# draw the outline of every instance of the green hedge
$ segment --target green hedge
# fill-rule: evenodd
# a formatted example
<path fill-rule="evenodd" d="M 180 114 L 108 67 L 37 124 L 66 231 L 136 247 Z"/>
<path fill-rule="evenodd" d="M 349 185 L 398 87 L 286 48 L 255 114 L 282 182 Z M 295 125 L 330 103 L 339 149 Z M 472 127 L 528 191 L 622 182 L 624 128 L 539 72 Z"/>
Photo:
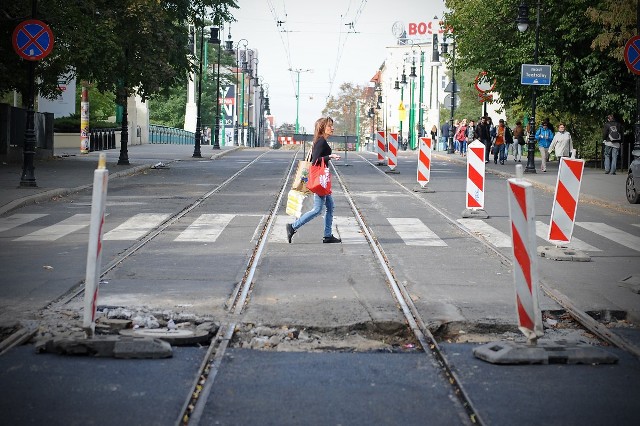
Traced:
<path fill-rule="evenodd" d="M 81 120 L 80 119 L 80 115 L 76 114 L 69 117 L 65 117 L 54 119 L 54 132 L 61 133 L 79 133 L 80 131 Z M 90 129 L 105 128 L 119 128 L 122 126 L 117 123 L 104 121 L 90 121 Z"/>

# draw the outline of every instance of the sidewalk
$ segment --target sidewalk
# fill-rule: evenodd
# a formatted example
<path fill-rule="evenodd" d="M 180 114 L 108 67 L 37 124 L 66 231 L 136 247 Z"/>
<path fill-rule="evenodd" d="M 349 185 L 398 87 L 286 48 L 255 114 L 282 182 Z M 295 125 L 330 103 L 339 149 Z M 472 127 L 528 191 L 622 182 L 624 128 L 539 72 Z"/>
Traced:
<path fill-rule="evenodd" d="M 626 198 L 625 189 L 627 170 L 618 170 L 616 175 L 605 174 L 603 169 L 585 167 L 580 190 L 580 201 L 598 205 L 636 215 L 640 215 L 640 204 L 630 204 Z M 535 158 L 536 173 L 525 173 L 523 177 L 539 187 L 554 193 L 555 189 L 559 165 L 559 161 L 547 162 L 547 172 L 541 172 L 539 158 Z M 523 158 L 521 163 L 516 163 L 510 154 L 504 165 L 494 164 L 492 155 L 489 163 L 485 164 L 486 172 L 500 175 L 507 178 L 514 177 L 516 164 L 521 164 L 526 169 L 526 157 Z M 448 154 L 442 151 L 434 151 L 433 156 L 439 160 L 446 160 L 466 164 L 466 157 L 462 157 L 458 154 Z"/>
<path fill-rule="evenodd" d="M 23 206 L 75 192 L 92 186 L 93 180 L 93 173 L 97 166 L 100 153 L 105 153 L 107 158 L 107 167 L 110 179 L 130 175 L 149 168 L 160 162 L 167 164 L 176 160 L 187 161 L 200 161 L 219 157 L 239 148 L 234 146 L 223 147 L 219 150 L 213 150 L 210 145 L 201 145 L 201 152 L 202 158 L 193 158 L 194 145 L 145 144 L 128 146 L 129 165 L 117 165 L 120 154 L 120 148 L 110 150 L 93 152 L 86 154 L 72 154 L 68 156 L 58 156 L 44 160 L 34 160 L 34 171 L 37 187 L 19 187 L 22 174 L 22 164 L 0 164 L 0 215 Z"/>

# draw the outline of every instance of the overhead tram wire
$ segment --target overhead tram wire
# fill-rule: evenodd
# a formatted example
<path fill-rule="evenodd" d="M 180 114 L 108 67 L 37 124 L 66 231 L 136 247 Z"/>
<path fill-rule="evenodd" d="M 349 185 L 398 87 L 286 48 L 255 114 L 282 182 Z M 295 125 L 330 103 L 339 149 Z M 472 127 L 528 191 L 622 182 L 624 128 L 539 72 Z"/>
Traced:
<path fill-rule="evenodd" d="M 272 15 L 277 30 L 285 51 L 285 55 L 287 60 L 288 69 L 295 69 L 292 63 L 291 58 L 291 53 L 289 37 L 289 32 L 284 25 L 288 19 L 288 15 L 284 6 L 284 0 L 283 5 L 284 20 L 279 18 L 276 10 L 271 0 L 267 0 L 268 6 Z M 289 73 L 290 79 L 294 93 L 297 93 L 296 88 L 296 83 L 292 73 Z M 285 34 L 286 40 L 284 39 L 283 34 Z"/>

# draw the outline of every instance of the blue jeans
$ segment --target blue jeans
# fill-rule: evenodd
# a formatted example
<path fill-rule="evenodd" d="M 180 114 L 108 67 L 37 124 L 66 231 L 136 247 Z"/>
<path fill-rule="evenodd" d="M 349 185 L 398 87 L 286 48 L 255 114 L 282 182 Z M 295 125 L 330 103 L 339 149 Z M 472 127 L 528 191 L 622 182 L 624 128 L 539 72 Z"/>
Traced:
<path fill-rule="evenodd" d="M 604 168 L 606 172 L 616 172 L 616 166 L 619 148 L 611 146 L 604 146 Z"/>
<path fill-rule="evenodd" d="M 304 214 L 291 225 L 296 230 L 313 219 L 321 213 L 323 203 L 326 207 L 324 237 L 330 237 L 332 234 L 332 226 L 334 206 L 332 195 L 320 196 L 314 194 L 314 204 L 313 209 Z"/>

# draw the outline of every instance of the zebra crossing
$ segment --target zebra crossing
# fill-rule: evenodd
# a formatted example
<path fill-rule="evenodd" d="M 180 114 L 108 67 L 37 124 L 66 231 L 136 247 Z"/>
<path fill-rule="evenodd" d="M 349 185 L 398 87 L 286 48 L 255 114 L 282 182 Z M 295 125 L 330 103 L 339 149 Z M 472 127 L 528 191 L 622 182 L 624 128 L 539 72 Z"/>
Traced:
<path fill-rule="evenodd" d="M 60 240 L 89 226 L 90 214 L 75 214 L 52 225 L 40 227 L 34 230 L 32 223 L 47 216 L 47 214 L 16 214 L 0 219 L 0 241 L 27 242 L 51 242 Z M 174 238 L 174 242 L 191 243 L 215 243 L 227 229 L 232 228 L 234 219 L 242 217 L 256 217 L 256 227 L 261 225 L 263 216 L 252 214 L 201 214 Z M 405 217 L 391 217 L 386 220 L 397 237 L 397 242 L 407 246 L 428 247 L 450 247 L 448 243 L 419 218 Z M 136 241 L 168 219 L 171 215 L 163 213 L 137 213 L 103 234 L 103 241 Z M 623 231 L 605 223 L 595 222 L 576 222 L 576 227 L 582 230 L 581 236 L 592 234 L 602 237 L 624 247 L 640 252 L 640 230 L 635 234 Z M 511 248 L 511 236 L 485 221 L 476 219 L 457 219 L 459 223 L 470 232 L 480 237 L 497 248 Z M 334 225 L 336 232 L 342 239 L 342 244 L 368 244 L 354 216 L 334 216 Z M 291 216 L 276 216 L 268 242 L 276 244 L 287 243 L 286 232 L 286 224 L 292 221 Z M 601 248 L 596 247 L 574 236 L 568 247 L 585 252 L 602 252 Z M 536 221 L 536 233 L 539 238 L 547 242 L 548 224 L 541 221 Z M 23 227 L 27 231 L 24 235 L 16 236 Z M 630 224 L 640 229 L 640 224 Z M 249 241 L 254 235 L 246 237 Z M 11 231 L 11 237 L 5 236 Z"/>

